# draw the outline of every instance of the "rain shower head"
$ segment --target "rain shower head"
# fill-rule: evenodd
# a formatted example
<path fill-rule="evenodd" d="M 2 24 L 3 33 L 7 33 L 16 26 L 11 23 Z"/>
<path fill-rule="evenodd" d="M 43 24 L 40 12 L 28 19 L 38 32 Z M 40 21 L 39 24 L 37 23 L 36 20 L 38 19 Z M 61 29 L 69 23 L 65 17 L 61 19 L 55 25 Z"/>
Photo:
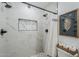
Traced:
<path fill-rule="evenodd" d="M 1 2 L 7 4 L 5 6 L 6 8 L 10 8 L 13 7 L 6 2 Z"/>
<path fill-rule="evenodd" d="M 11 8 L 13 6 L 6 4 L 8 5 L 5 5 L 6 8 Z"/>

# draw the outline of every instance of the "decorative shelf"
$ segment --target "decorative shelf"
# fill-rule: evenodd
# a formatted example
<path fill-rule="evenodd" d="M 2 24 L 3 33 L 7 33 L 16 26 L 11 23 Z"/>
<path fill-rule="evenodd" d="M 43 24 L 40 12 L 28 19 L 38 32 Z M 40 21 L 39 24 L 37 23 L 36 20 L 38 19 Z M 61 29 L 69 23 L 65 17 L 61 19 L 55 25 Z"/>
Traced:
<path fill-rule="evenodd" d="M 72 51 L 68 48 L 63 47 L 65 46 L 59 46 L 61 45 L 57 44 L 57 48 L 58 48 L 66 52 L 71 54 L 72 55 L 78 54 L 78 49 L 74 50 L 76 51 Z"/>

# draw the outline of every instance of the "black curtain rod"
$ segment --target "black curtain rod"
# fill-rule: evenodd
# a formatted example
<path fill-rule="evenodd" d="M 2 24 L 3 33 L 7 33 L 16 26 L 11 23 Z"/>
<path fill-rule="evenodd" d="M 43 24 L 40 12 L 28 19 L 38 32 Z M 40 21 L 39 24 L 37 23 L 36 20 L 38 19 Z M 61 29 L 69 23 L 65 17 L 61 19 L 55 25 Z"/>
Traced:
<path fill-rule="evenodd" d="M 57 14 L 57 13 L 44 9 L 34 5 L 30 4 L 26 2 L 22 2 L 22 3 L 35 7 L 42 10 L 46 11 L 50 13 Z"/>

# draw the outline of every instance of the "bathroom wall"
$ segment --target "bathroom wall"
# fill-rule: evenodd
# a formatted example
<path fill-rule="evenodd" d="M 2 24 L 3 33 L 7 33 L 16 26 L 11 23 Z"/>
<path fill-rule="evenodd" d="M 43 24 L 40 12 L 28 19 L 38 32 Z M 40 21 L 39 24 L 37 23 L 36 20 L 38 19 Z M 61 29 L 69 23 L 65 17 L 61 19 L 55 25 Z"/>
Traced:
<path fill-rule="evenodd" d="M 0 31 L 2 27 L 3 29 L 5 26 L 5 21 L 6 23 L 5 19 L 6 15 L 5 14 L 7 13 L 3 12 L 4 10 L 3 9 L 5 8 L 1 8 L 4 6 L 2 5 L 0 5 Z M 0 35 L 0 56 L 5 55 L 6 48 L 5 50 L 6 47 L 6 43 L 7 45 L 5 38 Z"/>
<path fill-rule="evenodd" d="M 4 26 L 0 27 L 2 28 L 3 27 L 6 31 L 7 29 L 7 34 L 4 35 L 3 38 L 0 39 L 6 38 L 5 39 L 6 44 L 4 43 L 5 44 L 3 49 L 5 49 L 0 51 L 4 51 L 1 53 L 5 52 L 4 53 L 3 55 L 0 54 L 0 56 L 27 56 L 31 56 L 38 53 L 42 50 L 42 32 L 41 28 L 42 30 L 42 26 L 41 22 L 43 22 L 43 19 L 41 18 L 44 12 L 44 11 L 38 9 L 31 6 L 31 8 L 28 8 L 28 6 L 22 3 L 16 3 L 18 2 L 13 3 L 9 2 L 8 4 L 9 4 L 13 7 L 10 9 L 4 7 L 5 4 L 4 3 L 2 7 L 0 7 L 4 10 L 0 11 L 3 13 L 0 13 L 1 17 L 0 17 L 1 21 L 0 19 L 1 22 L 0 23 L 1 24 L 3 20 Z M 20 18 L 32 20 L 36 20 L 38 23 L 38 31 L 18 31 L 18 19 Z M 1 18 L 2 16 L 4 19 Z"/>
<path fill-rule="evenodd" d="M 58 5 L 58 15 L 60 15 L 69 11 L 79 8 L 79 3 L 77 2 L 59 2 Z M 63 42 L 65 44 L 70 46 L 74 46 L 78 48 L 79 50 L 79 44 L 78 46 L 79 42 L 79 38 L 72 37 L 59 35 L 59 28 L 58 30 L 58 38 L 59 42 Z M 58 24 L 58 26 L 59 26 L 59 25 Z"/>
<path fill-rule="evenodd" d="M 1 7 L 0 12 L 0 17 L 1 15 L 0 20 L 1 18 L 0 23 L 0 27 L 6 30 L 7 30 L 7 34 L 6 34 L 3 36 L 1 37 L 0 35 L 1 40 L 0 41 L 1 42 L 0 47 L 2 47 L 2 49 L 0 49 L 1 54 L 0 55 L 1 56 L 31 56 L 38 53 L 43 51 L 47 54 L 51 56 L 54 56 L 54 53 L 52 53 L 56 50 L 52 49 L 55 47 L 55 44 L 53 48 L 53 42 L 57 41 L 55 40 L 57 36 L 52 36 L 55 35 L 56 31 L 55 32 L 56 24 L 56 23 L 51 21 L 54 19 L 57 19 L 56 15 L 43 11 L 39 9 L 35 8 L 31 6 L 31 8 L 28 8 L 28 5 L 27 5 L 20 3 L 16 3 L 18 2 L 13 3 L 9 2 L 8 4 L 9 4 L 13 7 L 10 9 L 4 7 L 5 5 L 6 4 L 2 4 L 0 7 Z M 36 20 L 38 23 L 38 31 L 18 31 L 18 19 L 20 18 L 32 20 Z M 56 4 L 55 6 L 52 4 L 51 4 L 47 6 L 47 9 L 49 9 L 53 11 L 57 11 L 55 10 Z M 45 14 L 47 13 L 48 15 L 47 17 L 43 17 L 44 13 Z M 47 33 L 49 34 L 45 33 L 45 29 L 48 29 L 49 32 Z M 54 31 L 53 30 L 54 27 Z M 54 32 L 54 34 L 52 33 Z M 53 39 L 54 37 L 54 41 Z"/>

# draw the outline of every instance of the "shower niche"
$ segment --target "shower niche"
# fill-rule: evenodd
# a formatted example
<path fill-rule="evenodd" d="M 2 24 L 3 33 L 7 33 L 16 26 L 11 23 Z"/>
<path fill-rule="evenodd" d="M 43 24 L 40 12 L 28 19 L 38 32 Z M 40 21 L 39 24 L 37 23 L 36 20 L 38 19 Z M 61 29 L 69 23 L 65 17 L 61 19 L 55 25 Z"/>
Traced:
<path fill-rule="evenodd" d="M 18 20 L 18 30 L 21 31 L 37 31 L 37 25 L 38 25 L 36 20 L 23 19 L 21 18 L 19 19 Z"/>
<path fill-rule="evenodd" d="M 75 9 L 77 10 L 73 10 L 62 15 L 60 15 L 59 20 L 59 25 L 60 31 L 59 29 L 60 35 L 70 36 L 75 37 L 79 37 L 79 9 Z"/>

